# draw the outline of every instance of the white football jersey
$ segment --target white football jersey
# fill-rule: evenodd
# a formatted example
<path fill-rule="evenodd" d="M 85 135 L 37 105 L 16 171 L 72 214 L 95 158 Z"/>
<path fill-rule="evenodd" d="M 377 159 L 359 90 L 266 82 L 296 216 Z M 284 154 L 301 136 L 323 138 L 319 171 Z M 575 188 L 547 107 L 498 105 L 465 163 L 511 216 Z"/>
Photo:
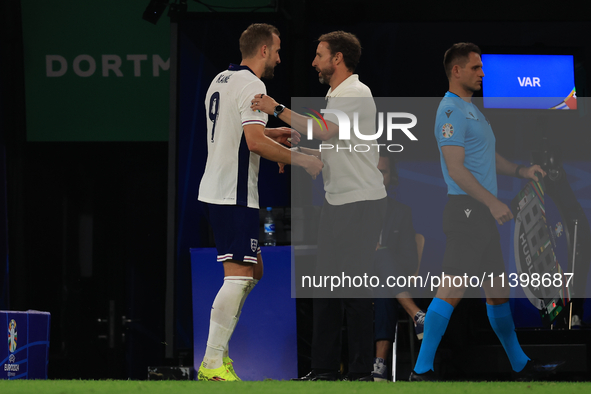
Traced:
<path fill-rule="evenodd" d="M 264 84 L 248 67 L 231 64 L 229 69 L 218 74 L 213 80 L 207 92 L 205 103 L 207 114 L 207 133 L 208 155 L 206 166 L 200 185 L 198 200 L 209 203 L 228 205 L 240 205 L 258 209 L 258 177 L 260 156 L 249 151 L 242 127 L 249 124 L 259 124 L 266 127 L 268 117 L 266 113 L 251 110 L 251 101 L 255 95 L 266 94 L 266 89 Z"/>

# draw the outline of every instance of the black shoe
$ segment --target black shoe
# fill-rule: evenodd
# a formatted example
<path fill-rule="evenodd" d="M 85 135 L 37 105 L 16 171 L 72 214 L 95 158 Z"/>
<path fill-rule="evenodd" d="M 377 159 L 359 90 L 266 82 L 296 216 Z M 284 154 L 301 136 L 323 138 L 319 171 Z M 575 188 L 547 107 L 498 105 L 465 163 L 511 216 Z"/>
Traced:
<path fill-rule="evenodd" d="M 430 370 L 424 373 L 420 374 L 416 373 L 413 369 L 409 377 L 409 381 L 437 381 L 434 371 Z"/>
<path fill-rule="evenodd" d="M 340 380 L 340 374 L 337 372 L 333 372 L 317 373 L 313 370 L 303 377 L 291 379 L 291 381 L 336 381 Z"/>
<path fill-rule="evenodd" d="M 347 381 L 354 381 L 373 382 L 374 378 L 372 374 L 354 373 L 349 373 L 346 378 L 342 380 Z"/>
<path fill-rule="evenodd" d="M 555 375 L 560 366 L 566 362 L 564 361 L 553 362 L 547 363 L 538 363 L 529 359 L 522 371 L 518 372 L 513 372 L 513 379 L 516 381 L 526 381 L 543 380 L 547 379 L 553 375 Z"/>

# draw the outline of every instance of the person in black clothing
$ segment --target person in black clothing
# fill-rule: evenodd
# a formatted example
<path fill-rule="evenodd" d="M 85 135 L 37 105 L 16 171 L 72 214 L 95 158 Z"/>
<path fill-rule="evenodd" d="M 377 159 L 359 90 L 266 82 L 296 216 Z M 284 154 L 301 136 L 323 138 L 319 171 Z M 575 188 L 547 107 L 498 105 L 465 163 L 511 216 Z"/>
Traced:
<path fill-rule="evenodd" d="M 374 259 L 377 273 L 382 281 L 389 276 L 397 277 L 402 276 L 407 277 L 415 275 L 418 263 L 418 254 L 412 218 L 412 212 L 410 207 L 394 199 L 392 188 L 399 184 L 394 160 L 387 156 L 382 155 L 379 160 L 378 167 L 384 178 L 384 184 L 389 193 L 387 212 Z M 408 288 L 388 288 L 387 298 L 374 298 L 374 310 L 376 354 L 373 375 L 375 381 L 387 381 L 387 369 L 386 360 L 394 340 L 398 318 L 398 302 L 414 321 L 415 329 L 418 339 L 422 339 L 425 312 L 416 305 Z"/>

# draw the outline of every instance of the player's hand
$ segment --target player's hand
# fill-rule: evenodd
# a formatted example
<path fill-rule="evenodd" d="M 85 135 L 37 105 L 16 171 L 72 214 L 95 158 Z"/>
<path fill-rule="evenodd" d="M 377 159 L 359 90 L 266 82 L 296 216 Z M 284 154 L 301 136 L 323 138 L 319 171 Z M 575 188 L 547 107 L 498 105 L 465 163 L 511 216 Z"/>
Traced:
<path fill-rule="evenodd" d="M 251 101 L 251 108 L 254 112 L 258 110 L 268 114 L 269 115 L 274 115 L 274 109 L 278 104 L 272 97 L 262 94 L 257 94 Z"/>
<path fill-rule="evenodd" d="M 525 167 L 520 169 L 520 174 L 523 178 L 530 179 L 531 179 L 537 182 L 540 180 L 535 174 L 537 173 L 541 173 L 544 178 L 546 175 L 546 172 L 537 164 L 530 167 Z"/>
<path fill-rule="evenodd" d="M 283 163 L 278 163 L 279 169 L 279 173 L 281 173 L 279 174 L 284 173 L 285 164 Z"/>
<path fill-rule="evenodd" d="M 312 155 L 304 155 L 304 161 L 305 159 L 303 166 L 307 173 L 311 175 L 313 179 L 317 179 L 316 178 L 321 171 L 323 167 L 323 164 L 321 160 Z"/>
<path fill-rule="evenodd" d="M 300 135 L 296 130 L 286 127 L 281 127 L 277 128 L 265 128 L 265 135 L 279 143 L 283 144 L 289 147 L 291 147 L 298 144 L 301 140 Z"/>
<path fill-rule="evenodd" d="M 495 202 L 489 206 L 490 211 L 492 215 L 497 222 L 500 225 L 513 219 L 513 215 L 511 211 L 507 205 L 496 199 Z"/>

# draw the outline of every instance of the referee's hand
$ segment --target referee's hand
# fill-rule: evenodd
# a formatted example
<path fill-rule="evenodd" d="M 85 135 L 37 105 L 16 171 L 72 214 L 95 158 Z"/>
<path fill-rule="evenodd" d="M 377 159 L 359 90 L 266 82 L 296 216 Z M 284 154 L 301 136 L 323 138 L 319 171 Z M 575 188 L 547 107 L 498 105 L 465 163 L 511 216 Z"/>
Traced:
<path fill-rule="evenodd" d="M 530 167 L 522 168 L 520 171 L 521 176 L 524 178 L 533 180 L 537 182 L 540 181 L 535 173 L 539 173 L 544 177 L 547 175 L 545 171 L 538 165 L 537 164 Z"/>
<path fill-rule="evenodd" d="M 513 219 L 513 215 L 511 211 L 507 205 L 498 200 L 497 199 L 494 203 L 489 206 L 490 211 L 492 215 L 499 225 L 500 225 Z"/>

